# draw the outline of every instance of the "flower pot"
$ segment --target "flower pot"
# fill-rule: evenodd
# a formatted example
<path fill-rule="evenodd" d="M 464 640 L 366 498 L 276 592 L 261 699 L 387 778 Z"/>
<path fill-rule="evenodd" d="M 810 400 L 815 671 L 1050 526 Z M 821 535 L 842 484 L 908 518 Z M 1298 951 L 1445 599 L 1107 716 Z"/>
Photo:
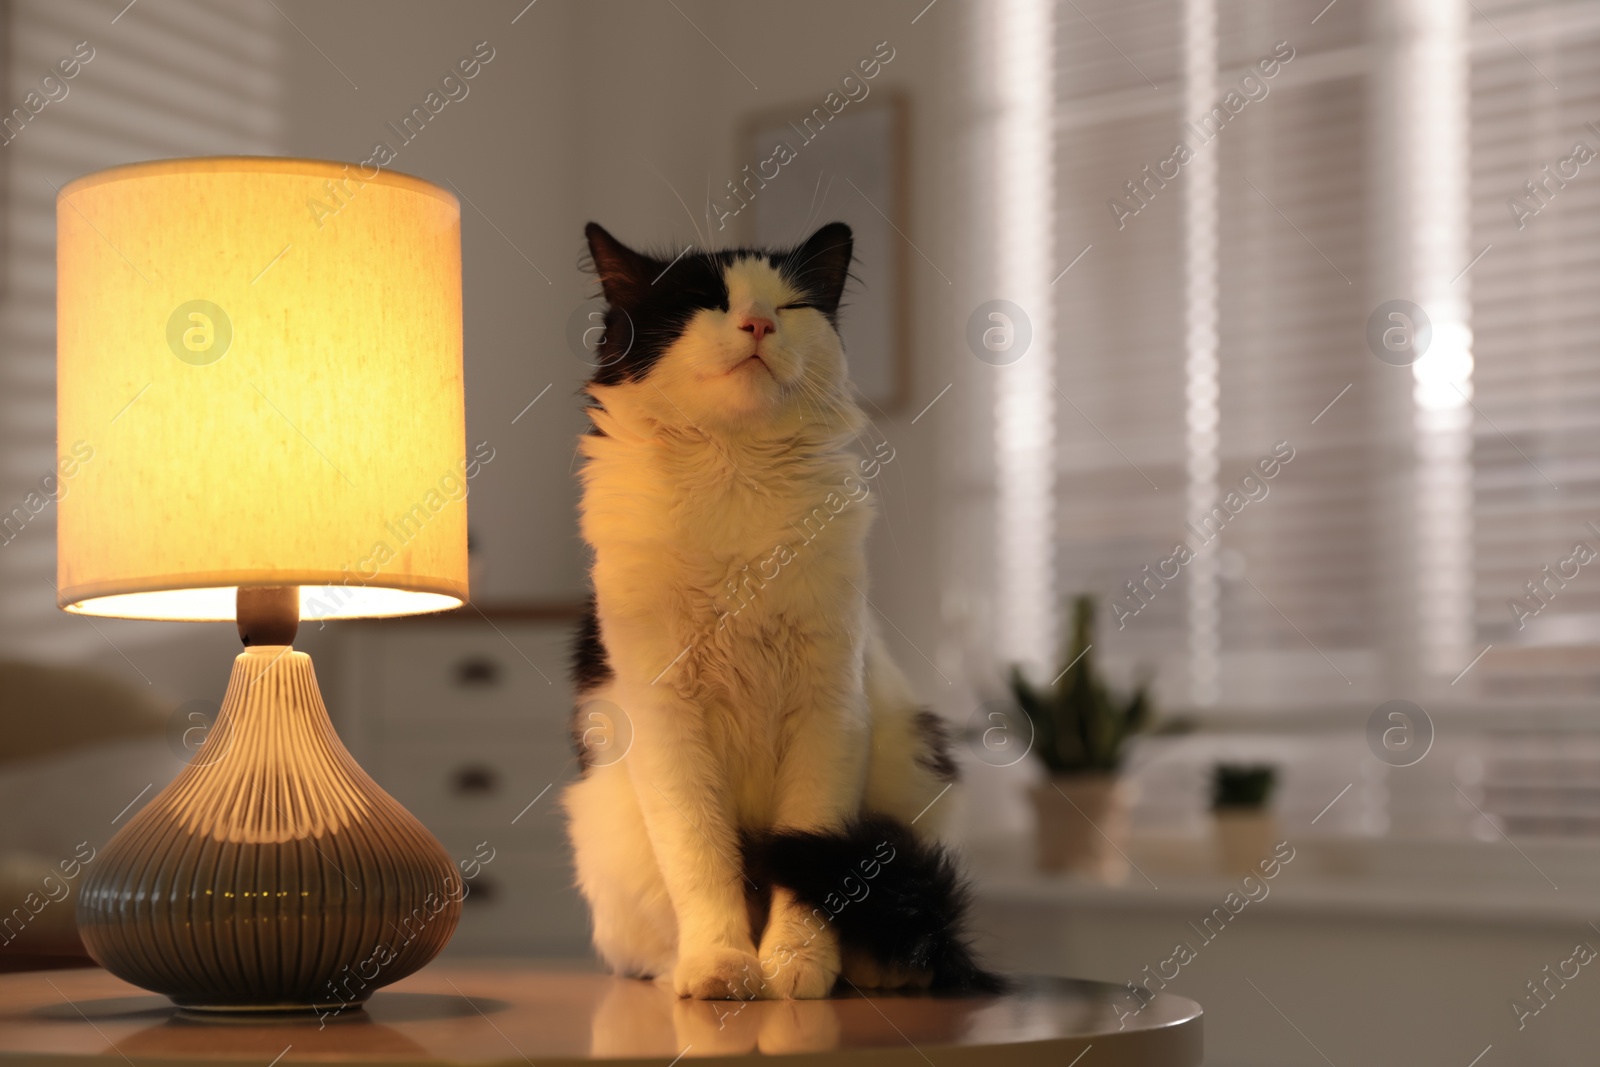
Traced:
<path fill-rule="evenodd" d="M 1230 877 L 1257 872 L 1257 865 L 1271 855 L 1277 836 L 1277 822 L 1270 810 L 1246 808 L 1221 808 L 1213 811 L 1213 836 L 1217 860 L 1222 872 Z"/>
<path fill-rule="evenodd" d="M 1070 873 L 1113 885 L 1125 880 L 1129 871 L 1126 848 L 1131 820 L 1132 791 L 1130 785 L 1114 774 L 1057 775 L 1030 790 L 1037 818 L 1037 860 L 1040 871 Z"/>

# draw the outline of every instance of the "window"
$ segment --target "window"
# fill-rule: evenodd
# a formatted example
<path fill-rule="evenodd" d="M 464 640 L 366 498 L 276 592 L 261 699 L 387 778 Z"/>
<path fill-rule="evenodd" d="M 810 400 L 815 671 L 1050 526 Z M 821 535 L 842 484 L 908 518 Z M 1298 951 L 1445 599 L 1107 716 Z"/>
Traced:
<path fill-rule="evenodd" d="M 1488 698 L 1592 699 L 1600 689 L 1600 559 L 1580 566 L 1579 542 L 1600 552 L 1600 468 L 1600 156 L 1600 10 L 1591 4 L 1501 2 L 1481 6 L 1509 41 L 1480 22 L 1475 31 L 1471 88 L 1472 226 L 1474 251 L 1494 245 L 1472 271 L 1477 397 L 1482 414 L 1473 427 L 1473 538 L 1475 618 L 1480 642 L 1493 645 L 1479 687 Z"/>
<path fill-rule="evenodd" d="M 1060 601 L 1081 590 L 1100 597 L 1102 652 L 1111 668 L 1155 667 L 1167 707 L 1313 711 L 1406 696 L 1452 703 L 1573 700 L 1600 691 L 1600 555 L 1585 563 L 1580 541 L 1600 554 L 1600 357 L 1594 349 L 1600 304 L 1600 9 L 1556 0 L 1339 0 L 1328 7 L 1249 0 L 1003 0 L 984 48 L 995 107 L 982 119 L 994 146 L 1018 145 L 1017 123 L 1050 149 L 1045 167 L 989 167 L 984 187 L 1013 239 L 1030 216 L 1048 232 L 992 253 L 996 289 L 1044 322 L 1045 347 L 995 373 L 991 418 L 997 441 L 995 566 L 963 587 L 979 617 L 1013 622 L 983 629 L 994 658 L 1046 667 L 1059 643 Z M 1048 64 L 1056 91 L 1047 106 L 1007 88 L 1031 62 Z M 1006 29 L 1044 32 L 1054 48 L 1008 46 Z M 1048 454 L 1048 478 L 1022 466 Z"/>

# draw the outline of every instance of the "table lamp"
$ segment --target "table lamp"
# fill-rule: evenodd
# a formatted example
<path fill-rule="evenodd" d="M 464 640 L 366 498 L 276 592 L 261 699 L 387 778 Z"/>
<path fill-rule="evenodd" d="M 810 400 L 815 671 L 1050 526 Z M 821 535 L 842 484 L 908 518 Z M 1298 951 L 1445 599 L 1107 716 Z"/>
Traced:
<path fill-rule="evenodd" d="M 459 204 L 451 193 L 413 177 L 327 162 L 275 158 L 199 158 L 119 166 L 72 181 L 58 193 L 58 439 L 94 447 L 58 503 L 58 606 L 82 615 L 164 620 L 236 620 L 242 642 L 218 717 L 187 768 L 118 830 L 89 867 L 76 913 L 86 949 L 109 972 L 191 1009 L 268 1011 L 346 1008 L 424 965 L 446 944 L 458 921 L 464 884 L 439 841 L 361 770 L 334 733 L 308 656 L 291 648 L 299 620 L 408 615 L 456 607 L 467 597 Z"/>

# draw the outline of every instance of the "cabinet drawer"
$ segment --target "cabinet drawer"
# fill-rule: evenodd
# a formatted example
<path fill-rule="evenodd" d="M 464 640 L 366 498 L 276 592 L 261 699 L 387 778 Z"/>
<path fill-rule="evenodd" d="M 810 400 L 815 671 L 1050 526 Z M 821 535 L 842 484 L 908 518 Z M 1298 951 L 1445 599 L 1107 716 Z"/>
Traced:
<path fill-rule="evenodd" d="M 470 733 L 461 737 L 414 737 L 390 740 L 378 747 L 372 770 L 380 784 L 424 823 L 435 828 L 509 826 L 524 808 L 538 797 L 536 808 L 551 806 L 564 781 L 578 771 L 563 734 L 545 743 L 511 742 L 497 736 L 477 736 Z M 530 821 L 531 813 L 517 822 Z"/>
<path fill-rule="evenodd" d="M 374 651 L 378 669 L 374 673 L 376 706 L 368 709 L 386 723 L 495 722 L 531 718 L 541 721 L 564 721 L 571 707 L 571 688 L 567 677 L 571 626 L 566 624 L 499 626 L 461 622 L 432 626 L 414 624 L 401 632 L 387 635 Z"/>
<path fill-rule="evenodd" d="M 361 631 L 351 643 L 350 731 L 362 764 L 375 779 L 441 840 L 468 882 L 461 923 L 448 951 L 461 955 L 531 955 L 589 958 L 588 914 L 575 887 L 559 799 L 564 784 L 579 773 L 569 735 L 572 700 L 568 672 L 572 622 L 456 621 L 394 623 Z M 490 848 L 495 858 L 482 862 Z"/>
<path fill-rule="evenodd" d="M 466 881 L 469 890 L 463 901 L 461 920 L 449 949 L 463 955 L 534 954 L 561 957 L 582 957 L 589 954 L 589 924 L 587 910 L 574 886 L 570 860 L 562 853 L 518 854 L 499 848 L 491 862 L 480 864 L 473 878 Z M 474 842 L 455 851 L 466 858 L 476 855 Z"/>

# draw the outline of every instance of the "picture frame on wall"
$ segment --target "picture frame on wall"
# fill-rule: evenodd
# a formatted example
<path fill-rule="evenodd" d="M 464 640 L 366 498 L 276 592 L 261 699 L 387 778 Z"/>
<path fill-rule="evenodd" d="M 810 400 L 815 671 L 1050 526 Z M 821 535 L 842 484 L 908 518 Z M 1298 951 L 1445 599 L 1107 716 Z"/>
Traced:
<path fill-rule="evenodd" d="M 905 163 L 906 105 L 903 98 L 884 93 L 868 102 L 851 103 L 837 114 L 804 102 L 756 114 L 743 124 L 738 144 L 739 188 L 720 193 L 721 210 L 738 209 L 736 219 L 717 218 L 736 232 L 738 241 L 760 247 L 791 247 L 826 222 L 844 221 L 854 234 L 854 258 L 839 325 L 852 381 L 866 406 L 888 413 L 904 406 L 909 389 L 903 221 L 907 200 Z"/>

